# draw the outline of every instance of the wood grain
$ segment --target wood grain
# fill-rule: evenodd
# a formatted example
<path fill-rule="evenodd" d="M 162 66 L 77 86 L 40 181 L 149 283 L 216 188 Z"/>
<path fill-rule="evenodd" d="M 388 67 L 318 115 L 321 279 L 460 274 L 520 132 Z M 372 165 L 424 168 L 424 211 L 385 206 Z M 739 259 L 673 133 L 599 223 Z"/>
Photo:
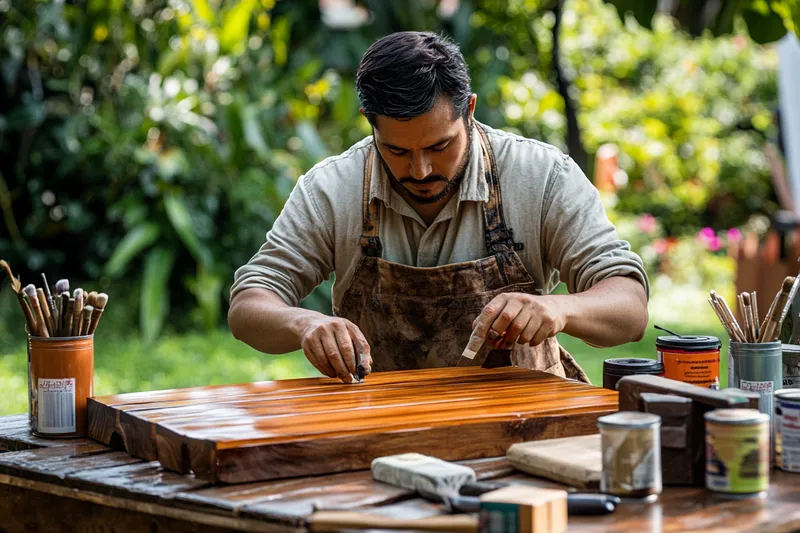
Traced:
<path fill-rule="evenodd" d="M 90 437 L 109 445 L 116 435 L 130 454 L 148 460 L 158 460 L 164 468 L 184 474 L 192 473 L 209 482 L 239 483 L 367 469 L 375 457 L 412 451 L 431 454 L 451 461 L 504 455 L 509 445 L 522 441 L 597 433 L 596 417 L 617 410 L 617 393 L 541 372 L 509 367 L 500 369 L 454 368 L 375 373 L 359 384 L 347 385 L 330 378 L 302 379 L 110 396 L 90 399 Z"/>

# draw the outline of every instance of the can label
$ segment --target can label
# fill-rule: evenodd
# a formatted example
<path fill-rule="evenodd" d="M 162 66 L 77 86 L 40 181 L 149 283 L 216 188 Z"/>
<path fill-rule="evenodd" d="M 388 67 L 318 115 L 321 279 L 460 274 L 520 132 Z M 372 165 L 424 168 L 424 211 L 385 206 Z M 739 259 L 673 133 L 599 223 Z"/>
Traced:
<path fill-rule="evenodd" d="M 764 413 L 772 417 L 773 411 L 773 399 L 774 385 L 772 381 L 752 381 L 740 379 L 739 382 L 739 388 L 746 391 L 752 391 L 760 393 L 759 408 L 760 412 Z"/>
<path fill-rule="evenodd" d="M 784 352 L 782 357 L 783 367 L 783 388 L 800 388 L 800 354 Z"/>
<path fill-rule="evenodd" d="M 790 472 L 800 473 L 800 403 L 782 401 L 778 399 L 778 405 L 776 409 L 776 436 L 775 440 L 776 454 L 776 461 L 778 465 L 782 470 Z"/>
<path fill-rule="evenodd" d="M 75 403 L 75 379 L 70 377 L 65 379 L 38 379 L 37 402 L 37 431 L 44 433 L 72 433 L 76 431 Z"/>
<path fill-rule="evenodd" d="M 663 350 L 658 350 L 658 357 L 664 366 L 664 377 L 700 386 L 707 388 L 720 378 L 720 350 L 701 352 L 691 352 Z"/>
<path fill-rule="evenodd" d="M 768 488 L 769 452 L 769 430 L 767 424 L 749 425 L 725 425 L 706 422 L 706 485 L 708 489 L 722 492 L 747 494 L 762 492 Z"/>

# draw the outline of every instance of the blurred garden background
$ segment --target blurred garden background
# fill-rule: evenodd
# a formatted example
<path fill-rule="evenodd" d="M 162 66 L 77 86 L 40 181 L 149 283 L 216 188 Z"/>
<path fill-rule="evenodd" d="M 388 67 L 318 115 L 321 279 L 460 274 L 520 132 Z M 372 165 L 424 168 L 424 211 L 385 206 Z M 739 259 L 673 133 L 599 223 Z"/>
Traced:
<path fill-rule="evenodd" d="M 478 98 L 476 117 L 483 122 L 553 144 L 569 152 L 599 188 L 613 223 L 645 261 L 652 285 L 651 322 L 680 332 L 725 335 L 706 300 L 711 288 L 733 301 L 742 254 L 777 261 L 794 250 L 777 242 L 773 218 L 781 209 L 793 209 L 780 181 L 785 147 L 780 129 L 777 41 L 800 27 L 800 3 L 756 1 L 732 2 L 683 2 L 575 0 L 364 0 L 112 0 L 64 1 L 0 0 L 0 254 L 26 284 L 69 277 L 72 286 L 109 293 L 109 306 L 96 335 L 95 387 L 98 394 L 306 376 L 316 372 L 300 353 L 266 356 L 233 339 L 225 323 L 232 273 L 257 251 L 298 177 L 321 159 L 341 152 L 371 132 L 359 112 L 353 77 L 362 54 L 376 38 L 397 30 L 437 30 L 452 36 L 462 46 Z M 0 415 L 27 411 L 27 377 L 23 319 L 5 278 L 0 287 Z M 562 335 L 560 339 L 599 384 L 603 359 L 616 356 L 655 357 L 655 330 L 651 327 L 644 341 L 604 351 Z M 302 305 L 330 313 L 330 281 L 313 293 Z M 653 12 L 664 5 L 675 4 L 671 13 Z"/>

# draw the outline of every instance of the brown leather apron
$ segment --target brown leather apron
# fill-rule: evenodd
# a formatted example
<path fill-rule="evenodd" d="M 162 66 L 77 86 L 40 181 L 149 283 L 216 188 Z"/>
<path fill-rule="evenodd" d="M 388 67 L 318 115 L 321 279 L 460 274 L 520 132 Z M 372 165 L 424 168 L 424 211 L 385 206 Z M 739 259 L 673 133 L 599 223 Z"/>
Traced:
<path fill-rule="evenodd" d="M 571 355 L 552 337 L 535 347 L 517 344 L 510 350 L 495 350 L 487 342 L 472 361 L 464 363 L 461 356 L 470 336 L 472 322 L 489 302 L 499 294 L 509 292 L 543 294 L 525 268 L 516 251 L 523 246 L 512 241 L 512 231 L 506 227 L 494 154 L 484 131 L 478 123 L 477 127 L 484 157 L 489 194 L 484 209 L 488 257 L 473 261 L 428 268 L 414 267 L 382 260 L 379 232 L 378 200 L 368 201 L 375 147 L 371 148 L 365 164 L 363 187 L 363 233 L 360 244 L 364 253 L 336 314 L 358 325 L 370 344 L 374 371 L 402 370 L 451 366 L 479 365 L 490 367 L 514 365 L 539 370 L 589 383 L 589 379 Z"/>

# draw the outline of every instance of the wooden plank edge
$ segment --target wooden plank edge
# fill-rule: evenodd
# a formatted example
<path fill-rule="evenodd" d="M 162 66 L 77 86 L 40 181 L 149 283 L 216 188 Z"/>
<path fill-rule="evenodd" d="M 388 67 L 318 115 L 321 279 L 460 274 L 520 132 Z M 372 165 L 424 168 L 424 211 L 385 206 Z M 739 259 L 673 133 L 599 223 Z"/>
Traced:
<path fill-rule="evenodd" d="M 90 438 L 112 447 L 125 446 L 121 438 L 121 434 L 118 411 L 94 398 L 91 397 L 87 399 L 87 433 Z M 116 446 L 112 446 L 113 442 Z"/>
<path fill-rule="evenodd" d="M 0 473 L 0 484 L 47 493 L 55 496 L 75 499 L 95 504 L 147 514 L 180 520 L 214 527 L 234 529 L 250 533 L 301 533 L 307 531 L 303 528 L 290 527 L 239 517 L 230 517 L 214 514 L 193 511 L 183 508 L 150 503 L 103 495 L 92 491 L 78 490 L 42 482 L 29 480 L 15 477 Z"/>
<path fill-rule="evenodd" d="M 250 482 L 369 469 L 374 458 L 401 453 L 414 452 L 436 456 L 444 460 L 457 461 L 504 456 L 511 444 L 534 440 L 593 434 L 598 432 L 596 421 L 599 416 L 616 412 L 614 405 L 591 412 L 567 416 L 550 416 L 510 422 L 494 422 L 432 428 L 421 431 L 399 431 L 366 436 L 319 439 L 268 446 L 253 446 L 225 449 L 212 449 L 213 442 L 189 439 L 192 470 L 197 477 L 213 484 Z M 449 442 L 458 442 L 459 446 L 445 447 L 438 453 L 431 452 L 427 442 Z M 300 462 L 298 458 L 316 458 Z"/>

